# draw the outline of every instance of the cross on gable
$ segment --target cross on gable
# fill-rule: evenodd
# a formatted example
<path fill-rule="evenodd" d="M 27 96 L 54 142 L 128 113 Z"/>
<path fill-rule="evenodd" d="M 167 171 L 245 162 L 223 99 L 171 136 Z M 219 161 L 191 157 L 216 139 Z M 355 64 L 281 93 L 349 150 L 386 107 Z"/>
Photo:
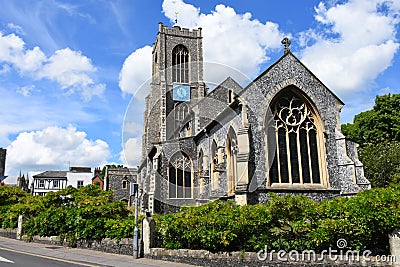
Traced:
<path fill-rule="evenodd" d="M 284 54 L 288 54 L 286 53 L 290 52 L 290 48 L 289 47 L 291 44 L 291 42 L 289 38 L 287 37 L 285 37 L 281 42 L 284 46 L 285 47 L 284 50 Z"/>

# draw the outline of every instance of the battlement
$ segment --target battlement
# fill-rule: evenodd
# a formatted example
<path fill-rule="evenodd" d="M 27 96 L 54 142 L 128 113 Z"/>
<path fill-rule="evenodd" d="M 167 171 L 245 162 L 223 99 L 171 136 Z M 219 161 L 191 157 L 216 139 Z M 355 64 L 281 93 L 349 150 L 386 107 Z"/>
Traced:
<path fill-rule="evenodd" d="M 197 29 L 190 30 L 186 28 L 181 28 L 180 26 L 176 25 L 170 28 L 168 26 L 162 25 L 164 24 L 160 22 L 159 25 L 159 33 L 164 33 L 170 35 L 175 35 L 189 37 L 195 38 L 202 37 L 201 34 L 201 32 L 202 28 L 200 27 Z"/>

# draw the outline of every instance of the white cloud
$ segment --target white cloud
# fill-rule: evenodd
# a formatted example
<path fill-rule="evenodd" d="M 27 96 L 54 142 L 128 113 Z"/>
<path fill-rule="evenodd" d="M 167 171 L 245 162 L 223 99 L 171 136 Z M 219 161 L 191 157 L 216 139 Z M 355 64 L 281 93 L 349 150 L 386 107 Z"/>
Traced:
<path fill-rule="evenodd" d="M 35 89 L 35 86 L 33 85 L 29 86 L 25 86 L 21 87 L 16 90 L 17 93 L 20 94 L 25 97 L 30 96 L 32 91 Z"/>
<path fill-rule="evenodd" d="M 284 35 L 279 29 L 278 24 L 268 21 L 264 23 L 252 18 L 251 13 L 239 14 L 231 7 L 220 4 L 216 6 L 214 11 L 209 14 L 200 13 L 200 10 L 189 4 L 184 3 L 182 0 L 164 0 L 163 5 L 163 11 L 172 23 L 175 19 L 175 11 L 179 12 L 179 25 L 190 28 L 199 27 L 203 28 L 204 61 L 220 63 L 239 70 L 248 76 L 253 77 L 259 73 L 261 64 L 269 60 L 268 53 L 272 50 L 279 49 L 281 46 L 280 42 Z"/>
<path fill-rule="evenodd" d="M 120 155 L 120 159 L 124 164 L 129 166 L 130 167 L 135 167 L 139 165 L 141 160 L 141 149 L 142 147 L 140 138 L 129 138 L 123 145 L 123 151 L 121 151 Z"/>
<path fill-rule="evenodd" d="M 399 22 L 398 14 L 400 7 L 393 2 L 380 0 L 351 0 L 347 2 L 327 7 L 322 1 L 315 9 L 316 13 L 315 18 L 319 25 L 318 30 L 312 29 L 300 34 L 301 43 L 305 46 L 301 56 L 303 62 L 324 82 L 332 89 L 341 94 L 347 94 L 369 88 L 377 76 L 391 66 L 395 54 L 398 50 L 399 44 L 396 40 L 396 28 Z"/>
<path fill-rule="evenodd" d="M 193 6 L 194 5 L 184 3 L 182 0 L 164 0 L 162 6 L 163 14 L 173 22 L 175 22 L 175 19 L 178 18 L 178 24 L 190 28 L 194 28 L 198 26 L 198 21 L 200 14 L 200 9 Z M 178 14 L 175 13 L 178 12 Z"/>
<path fill-rule="evenodd" d="M 246 76 L 253 77 L 259 73 L 261 65 L 269 60 L 268 53 L 281 47 L 280 42 L 284 35 L 279 29 L 278 24 L 270 22 L 263 23 L 256 19 L 252 18 L 250 13 L 241 14 L 237 14 L 233 8 L 223 5 L 217 5 L 214 11 L 208 14 L 201 13 L 200 9 L 190 4 L 185 3 L 181 0 L 164 0 L 162 7 L 165 15 L 174 23 L 176 16 L 176 12 L 178 12 L 178 24 L 182 27 L 186 27 L 191 29 L 201 27 L 203 36 L 203 49 L 205 62 L 215 62 L 240 71 Z M 125 61 L 123 67 L 120 73 L 120 87 L 123 92 L 134 94 L 141 84 L 151 77 L 151 47 L 147 46 L 134 51 Z M 221 73 L 220 77 L 215 77 L 215 72 L 205 72 L 204 80 L 209 81 L 221 81 L 227 77 L 227 73 Z"/>
<path fill-rule="evenodd" d="M 73 126 L 68 126 L 67 128 L 53 127 L 49 127 L 39 131 L 25 132 L 20 133 L 17 137 L 7 148 L 7 165 L 6 169 L 8 173 L 16 173 L 19 169 L 33 171 L 56 170 L 65 169 L 67 165 L 66 162 L 70 162 L 73 165 L 94 167 L 104 164 L 110 155 L 109 147 L 107 143 L 101 140 L 88 140 L 85 132 L 79 131 Z"/>
<path fill-rule="evenodd" d="M 138 91 L 141 85 L 147 80 L 151 78 L 152 51 L 152 47 L 146 46 L 136 50 L 128 56 L 124 62 L 121 70 L 119 76 L 119 86 L 123 92 L 127 93 L 134 94 Z"/>
<path fill-rule="evenodd" d="M 2 66 L 1 65 L 0 74 L 0 75 L 3 74 L 10 72 L 11 69 L 9 65 L 5 64 Z"/>
<path fill-rule="evenodd" d="M 8 23 L 7 26 L 10 30 L 12 30 L 21 35 L 25 35 L 25 33 L 22 27 L 13 23 Z"/>
<path fill-rule="evenodd" d="M 11 142 L 10 138 L 14 139 L 15 135 L 21 132 L 43 129 L 50 126 L 59 125 L 69 125 L 72 119 L 74 123 L 83 124 L 92 123 L 99 120 L 99 114 L 93 113 L 88 113 L 87 108 L 91 103 L 83 103 L 72 98 L 61 98 L 45 97 L 41 94 L 36 93 L 42 91 L 42 86 L 37 87 L 28 83 L 21 87 L 14 90 L 0 86 L 0 106 L 2 107 L 0 111 L 0 146 L 7 146 Z"/>
<path fill-rule="evenodd" d="M 105 88 L 105 84 L 96 84 L 89 74 L 96 72 L 96 68 L 92 64 L 90 59 L 85 56 L 79 51 L 74 51 L 68 48 L 55 51 L 55 53 L 48 58 L 38 46 L 30 50 L 25 48 L 25 43 L 20 37 L 14 34 L 4 35 L 0 32 L 0 63 L 2 62 L 12 66 L 23 76 L 30 76 L 37 80 L 46 79 L 57 82 L 61 87 L 69 93 L 72 93 L 76 91 L 80 93 L 83 99 L 88 100 L 95 95 L 100 96 L 103 92 Z M 6 70 L 3 66 L 3 70 Z"/>

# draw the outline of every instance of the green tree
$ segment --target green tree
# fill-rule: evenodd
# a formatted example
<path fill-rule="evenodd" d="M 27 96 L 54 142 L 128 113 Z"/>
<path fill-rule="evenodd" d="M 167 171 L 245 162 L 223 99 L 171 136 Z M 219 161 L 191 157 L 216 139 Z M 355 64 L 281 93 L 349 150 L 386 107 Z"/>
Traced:
<path fill-rule="evenodd" d="M 19 203 L 23 203 L 26 198 L 30 196 L 28 194 L 20 188 L 18 187 L 4 186 L 0 186 L 0 227 L 3 226 L 6 228 L 12 228 L 14 224 L 15 223 L 10 223 L 10 221 L 15 221 L 15 216 L 10 216 L 9 211 L 12 207 L 14 205 Z M 18 219 L 18 214 L 17 217 Z"/>
<path fill-rule="evenodd" d="M 103 191 L 98 187 L 93 185 L 90 185 L 77 189 L 70 186 L 65 189 L 59 191 L 47 193 L 41 200 L 42 203 L 40 211 L 27 219 L 24 224 L 24 231 L 30 236 L 36 235 L 47 236 L 61 236 L 67 239 L 72 246 L 78 239 L 95 240 L 99 240 L 106 237 L 106 230 L 111 227 L 107 223 L 108 220 L 120 221 L 127 217 L 129 213 L 125 203 L 120 201 L 113 201 L 113 195 L 112 191 Z M 18 210 L 31 210 L 26 207 Z"/>
<path fill-rule="evenodd" d="M 18 203 L 20 200 L 28 196 L 28 194 L 20 188 L 18 187 L 5 186 L 1 186 L 0 189 L 0 206 L 6 206 Z"/>
<path fill-rule="evenodd" d="M 364 170 L 366 178 L 370 180 L 372 187 L 387 187 L 392 183 L 396 183 L 400 182 L 400 142 L 394 141 L 385 142 L 374 144 L 370 143 L 363 146 L 359 151 L 359 155 L 360 159 L 364 165 Z"/>
<path fill-rule="evenodd" d="M 389 95 L 377 96 L 375 100 L 375 104 L 372 110 L 365 111 L 355 116 L 353 123 L 343 124 L 341 129 L 347 138 L 360 144 L 361 148 L 359 149 L 360 159 L 364 164 L 365 176 L 371 183 L 373 187 L 386 187 L 392 183 L 398 183 L 400 180 L 400 137 L 400 94 L 387 94 Z"/>
<path fill-rule="evenodd" d="M 362 112 L 354 117 L 353 123 L 342 124 L 342 131 L 347 137 L 349 139 L 358 143 L 362 146 L 369 143 L 375 144 L 387 141 L 400 141 L 400 94 L 387 94 L 389 95 L 377 96 L 375 100 L 375 104 L 372 110 Z"/>

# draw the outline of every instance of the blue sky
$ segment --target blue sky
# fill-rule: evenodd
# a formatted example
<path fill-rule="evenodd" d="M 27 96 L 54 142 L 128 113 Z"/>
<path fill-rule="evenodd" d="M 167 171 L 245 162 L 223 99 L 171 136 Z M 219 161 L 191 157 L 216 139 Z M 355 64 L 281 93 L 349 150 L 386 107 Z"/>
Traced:
<path fill-rule="evenodd" d="M 285 35 L 292 39 L 291 51 L 300 59 L 334 92 L 347 104 L 342 111 L 342 122 L 349 122 L 358 112 L 371 108 L 376 95 L 388 93 L 400 93 L 399 72 L 399 55 L 400 1 L 366 0 L 326 1 L 264 1 L 260 0 L 242 1 L 159 0 L 155 1 L 57 1 L 53 0 L 17 1 L 0 0 L 0 106 L 0 146 L 8 149 L 6 174 L 17 175 L 19 171 L 25 172 L 66 169 L 69 164 L 95 167 L 110 163 L 127 163 L 137 165 L 140 159 L 140 141 L 143 106 L 143 97 L 146 93 L 146 87 L 140 87 L 150 76 L 151 46 L 155 39 L 159 22 L 172 26 L 177 11 L 180 26 L 192 28 L 203 27 L 204 57 L 206 61 L 220 63 L 236 69 L 253 79 L 283 54 L 283 48 L 280 42 Z M 124 120 L 127 109 L 129 120 Z"/>

